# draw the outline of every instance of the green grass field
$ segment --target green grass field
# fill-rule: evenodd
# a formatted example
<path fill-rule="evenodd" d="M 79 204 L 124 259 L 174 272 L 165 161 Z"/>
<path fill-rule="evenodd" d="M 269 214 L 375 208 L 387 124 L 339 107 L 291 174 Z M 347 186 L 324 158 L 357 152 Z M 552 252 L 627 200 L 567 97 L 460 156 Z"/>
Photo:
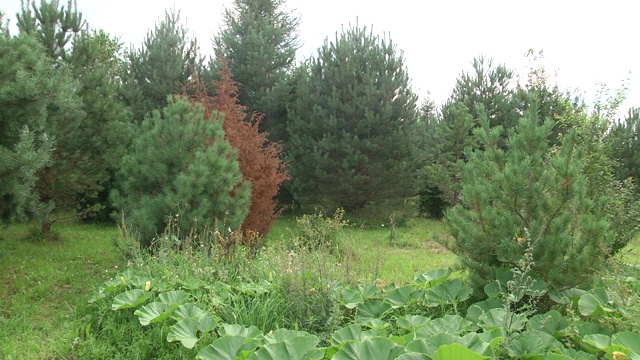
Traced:
<path fill-rule="evenodd" d="M 60 359 L 73 358 L 73 348 L 84 330 L 80 313 L 90 296 L 95 294 L 97 286 L 127 267 L 127 262 L 117 249 L 114 241 L 119 235 L 118 227 L 80 224 L 56 224 L 53 229 L 60 234 L 58 242 L 39 242 L 28 239 L 30 225 L 16 224 L 0 228 L 0 359 Z M 337 237 L 352 256 L 349 264 L 343 265 L 352 267 L 355 281 L 373 282 L 381 286 L 394 282 L 400 284 L 412 282 L 414 276 L 436 268 L 455 267 L 456 257 L 437 243 L 433 238 L 446 232 L 441 222 L 416 218 L 409 226 L 396 228 L 393 239 L 388 224 L 362 226 L 354 225 L 345 227 Z M 268 248 L 284 244 L 296 236 L 297 222 L 290 218 L 282 218 L 265 240 Z M 615 257 L 616 262 L 640 266 L 640 239 L 637 239 Z"/>
<path fill-rule="evenodd" d="M 113 276 L 127 264 L 117 249 L 113 240 L 120 235 L 117 226 L 101 226 L 81 224 L 56 224 L 53 229 L 60 234 L 60 240 L 55 242 L 38 242 L 27 239 L 32 225 L 18 224 L 0 228 L 0 359 L 29 359 L 66 358 L 80 330 L 76 309 L 83 306 L 99 284 Z M 433 235 L 444 231 L 440 222 L 425 220 L 416 220 L 411 226 L 396 229 L 395 238 L 390 240 L 390 228 L 381 226 L 367 228 L 355 226 L 345 228 L 339 236 L 357 255 L 353 265 L 358 280 L 386 284 L 391 282 L 404 283 L 411 281 L 415 275 L 431 269 L 453 266 L 456 257 L 433 241 Z M 296 223 L 293 219 L 282 218 L 277 224 L 266 240 L 267 244 L 285 240 L 295 234 Z"/>

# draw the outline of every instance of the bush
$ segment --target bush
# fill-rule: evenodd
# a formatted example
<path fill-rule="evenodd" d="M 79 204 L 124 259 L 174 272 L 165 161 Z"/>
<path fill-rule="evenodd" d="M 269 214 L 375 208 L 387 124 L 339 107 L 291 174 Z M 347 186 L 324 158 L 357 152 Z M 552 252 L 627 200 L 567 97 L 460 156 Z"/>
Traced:
<path fill-rule="evenodd" d="M 345 213 L 343 209 L 340 208 L 335 211 L 333 218 L 326 216 L 324 212 L 319 212 L 309 215 L 304 215 L 296 220 L 298 227 L 298 233 L 296 238 L 301 247 L 311 250 L 327 250 L 331 252 L 337 250 L 338 246 L 337 236 L 344 226 L 348 226 L 348 221 L 343 220 Z"/>
<path fill-rule="evenodd" d="M 584 175 L 580 149 L 573 133 L 566 134 L 560 148 L 550 148 L 548 143 L 554 124 L 550 120 L 540 125 L 537 118 L 536 108 L 527 111 L 514 131 L 510 131 L 505 152 L 497 145 L 502 132 L 500 127 L 490 129 L 486 117 L 482 118 L 483 127 L 474 132 L 482 146 L 480 150 L 467 153 L 468 162 L 460 165 L 460 175 L 462 184 L 461 203 L 447 212 L 446 218 L 451 228 L 452 241 L 441 242 L 459 256 L 462 264 L 467 268 L 473 285 L 481 293 L 484 285 L 495 280 L 497 269 L 515 267 L 522 259 L 526 250 L 525 233 L 529 232 L 533 249 L 534 271 L 552 288 L 562 289 L 579 285 L 588 285 L 597 269 L 601 268 L 612 244 L 613 237 L 600 201 L 594 202 L 586 194 L 587 181 Z"/>

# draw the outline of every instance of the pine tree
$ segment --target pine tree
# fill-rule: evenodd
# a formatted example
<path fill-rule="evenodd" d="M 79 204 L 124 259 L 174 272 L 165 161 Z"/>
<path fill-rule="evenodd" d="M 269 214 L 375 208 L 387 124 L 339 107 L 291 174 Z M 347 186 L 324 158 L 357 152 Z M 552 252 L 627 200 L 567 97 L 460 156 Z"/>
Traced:
<path fill-rule="evenodd" d="M 131 152 L 124 157 L 120 171 L 120 189 L 112 192 L 112 198 L 118 209 L 122 211 L 127 222 L 138 232 L 142 246 L 152 246 L 153 239 L 167 227 L 171 216 L 178 216 L 181 220 L 181 236 L 192 230 L 201 231 L 207 228 L 212 229 L 217 225 L 223 227 L 219 230 L 236 229 L 242 224 L 248 210 L 251 189 L 249 183 L 243 180 L 237 160 L 237 153 L 224 138 L 221 121 L 215 121 L 216 112 L 206 119 L 203 105 L 191 104 L 186 98 L 170 97 L 162 113 L 156 110 L 142 122 L 140 136 L 135 139 Z"/>
<path fill-rule="evenodd" d="M 192 74 L 198 74 L 202 67 L 202 59 L 198 54 L 197 39 L 189 40 L 188 35 L 188 28 L 180 23 L 180 12 L 173 10 L 165 13 L 165 17 L 156 25 L 154 30 L 149 32 L 141 49 L 129 51 L 129 66 L 122 92 L 133 112 L 134 121 L 141 122 L 144 116 L 154 110 L 162 109 L 167 103 L 167 96 L 181 93 Z"/>
<path fill-rule="evenodd" d="M 41 210 L 42 231 L 47 236 L 53 223 L 67 216 L 85 216 L 101 206 L 94 201 L 114 170 L 126 147 L 129 135 L 127 110 L 117 97 L 120 62 L 119 58 L 120 44 L 103 32 L 87 30 L 74 2 L 69 2 L 68 9 L 58 5 L 58 1 L 43 0 L 38 7 L 34 1 L 30 9 L 24 3 L 18 24 L 21 35 L 32 35 L 40 41 L 57 68 L 69 76 L 77 79 L 77 83 L 73 85 L 73 93 L 80 97 L 77 102 L 78 106 L 66 106 L 64 112 L 49 112 L 45 124 L 46 132 L 57 141 L 49 164 L 39 172 L 36 190 L 43 202 L 48 205 Z"/>
<path fill-rule="evenodd" d="M 496 269 L 517 267 L 523 258 L 529 233 L 535 266 L 533 271 L 552 287 L 560 289 L 589 284 L 594 272 L 602 266 L 613 237 L 602 208 L 587 196 L 587 180 L 584 174 L 580 147 L 574 132 L 566 135 L 560 147 L 549 149 L 549 140 L 554 124 L 551 120 L 539 122 L 536 109 L 533 105 L 510 133 L 501 147 L 502 127 L 490 128 L 487 116 L 480 117 L 482 127 L 474 131 L 480 146 L 477 150 L 467 149 L 467 162 L 459 164 L 462 186 L 461 203 L 448 211 L 446 217 L 451 229 L 452 240 L 442 240 L 445 245 L 458 255 L 461 262 L 468 270 L 472 282 L 481 294 L 484 285 L 495 280 Z"/>
<path fill-rule="evenodd" d="M 290 138 L 285 151 L 290 162 L 295 197 L 301 204 L 310 206 L 341 207 L 348 211 L 359 211 L 368 206 L 386 208 L 389 212 L 396 206 L 402 206 L 407 198 L 417 195 L 417 170 L 424 160 L 421 145 L 421 130 L 416 107 L 417 98 L 410 88 L 408 75 L 401 56 L 397 55 L 395 45 L 389 40 L 381 39 L 363 28 L 352 27 L 336 37 L 335 42 L 326 42 L 307 66 L 301 68 L 301 81 L 297 89 L 297 101 L 292 105 L 288 130 Z"/>
<path fill-rule="evenodd" d="M 631 177 L 636 185 L 640 184 L 640 108 L 631 108 L 623 120 L 614 124 L 607 136 L 607 141 L 612 150 L 612 157 L 617 162 L 615 169 L 616 177 L 620 182 Z"/>
<path fill-rule="evenodd" d="M 215 97 L 208 96 L 206 88 L 200 84 L 197 78 L 194 83 L 195 93 L 191 100 L 204 105 L 206 118 L 217 112 L 214 121 L 221 121 L 226 140 L 238 151 L 238 158 L 240 169 L 245 180 L 249 181 L 252 190 L 249 210 L 241 227 L 244 232 L 244 239 L 252 242 L 247 244 L 254 254 L 258 244 L 256 235 L 263 236 L 269 232 L 280 212 L 276 211 L 276 198 L 281 184 L 289 178 L 281 157 L 282 152 L 279 144 L 268 141 L 266 133 L 259 130 L 261 118 L 255 115 L 249 121 L 245 120 L 246 116 L 246 108 L 238 103 L 238 88 L 225 61 L 221 57 L 217 60 L 222 66 L 219 72 L 220 80 L 214 81 Z"/>
<path fill-rule="evenodd" d="M 233 8 L 225 10 L 223 14 L 224 25 L 215 40 L 238 84 L 239 103 L 247 107 L 247 113 L 250 117 L 256 112 L 263 114 L 261 128 L 269 132 L 272 140 L 283 140 L 286 135 L 285 125 L 286 119 L 286 94 L 289 87 L 287 74 L 293 65 L 296 50 L 299 46 L 297 30 L 300 18 L 285 10 L 285 0 L 233 0 Z"/>
<path fill-rule="evenodd" d="M 45 131 L 48 114 L 60 111 L 64 112 L 67 107 L 76 108 L 79 100 L 73 93 L 74 82 L 64 75 L 62 71 L 55 69 L 51 60 L 45 54 L 45 48 L 33 37 L 26 36 L 10 38 L 6 32 L 4 36 L 0 36 L 0 108 L 0 221 L 13 219 L 38 212 L 43 206 L 34 190 L 38 172 L 50 162 L 55 141 Z"/>

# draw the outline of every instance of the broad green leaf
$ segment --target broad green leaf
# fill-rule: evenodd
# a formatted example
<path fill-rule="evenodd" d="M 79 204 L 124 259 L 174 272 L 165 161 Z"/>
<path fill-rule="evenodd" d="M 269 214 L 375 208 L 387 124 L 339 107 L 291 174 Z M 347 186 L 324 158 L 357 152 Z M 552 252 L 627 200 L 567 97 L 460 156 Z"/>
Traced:
<path fill-rule="evenodd" d="M 120 294 L 114 298 L 112 305 L 112 310 L 116 310 L 130 308 L 135 308 L 147 301 L 150 298 L 151 294 L 140 289 L 133 289 Z"/>
<path fill-rule="evenodd" d="M 478 327 L 479 326 L 486 329 L 503 329 L 512 331 L 524 329 L 527 319 L 525 314 L 515 313 L 507 313 L 505 309 L 491 309 L 479 317 Z"/>
<path fill-rule="evenodd" d="M 388 328 L 392 325 L 389 322 L 376 318 L 368 321 L 364 324 L 362 324 L 371 329 L 378 330 L 383 330 Z"/>
<path fill-rule="evenodd" d="M 556 310 L 551 310 L 544 314 L 535 315 L 529 319 L 526 326 L 528 331 L 537 330 L 543 331 L 549 334 L 554 335 L 556 331 L 564 328 L 567 326 L 565 318 Z"/>
<path fill-rule="evenodd" d="M 587 293 L 581 296 L 578 302 L 578 309 L 583 316 L 593 316 L 595 317 L 607 314 L 612 315 L 618 312 L 616 310 L 613 306 L 606 289 L 602 288 L 596 288 L 591 290 Z"/>
<path fill-rule="evenodd" d="M 469 349 L 468 349 L 457 343 L 442 346 L 434 353 L 434 360 L 449 360 L 453 359 L 460 360 L 478 360 L 489 359 L 489 357 L 481 355 Z"/>
<path fill-rule="evenodd" d="M 205 360 L 235 360 L 243 349 L 250 351 L 255 349 L 256 345 L 255 341 L 247 339 L 246 337 L 237 335 L 224 335 L 215 340 L 208 346 L 197 354 L 197 358 Z"/>
<path fill-rule="evenodd" d="M 403 354 L 396 358 L 396 360 L 430 360 L 431 358 L 425 354 L 414 352 L 409 352 L 411 353 L 407 353 Z"/>
<path fill-rule="evenodd" d="M 344 302 L 343 306 L 350 309 L 354 308 L 360 304 L 364 302 L 364 298 L 360 292 L 356 290 L 348 288 L 342 288 L 342 298 Z"/>
<path fill-rule="evenodd" d="M 621 345 L 630 349 L 632 359 L 640 359 L 640 334 L 632 332 L 622 332 L 613 335 L 612 339 L 612 343 Z"/>
<path fill-rule="evenodd" d="M 456 304 L 466 300 L 470 297 L 473 291 L 471 287 L 464 285 L 461 279 L 452 279 L 454 280 L 446 281 L 434 286 L 427 291 L 425 295 L 427 306 L 439 306 L 449 304 Z"/>
<path fill-rule="evenodd" d="M 138 309 L 133 313 L 138 317 L 139 321 L 142 326 L 146 326 L 151 323 L 162 322 L 166 321 L 172 313 L 177 307 L 177 305 L 172 306 L 159 302 L 153 302 Z"/>
<path fill-rule="evenodd" d="M 444 333 L 455 335 L 462 334 L 476 329 L 475 325 L 469 321 L 456 314 L 452 315 L 446 315 L 441 318 L 433 319 L 430 323 L 416 331 L 416 335 L 422 337 L 428 337 Z"/>
<path fill-rule="evenodd" d="M 428 287 L 431 287 L 447 280 L 450 275 L 451 275 L 452 271 L 451 269 L 434 269 L 424 273 L 416 276 L 414 280 L 415 284 L 423 284 Z"/>
<path fill-rule="evenodd" d="M 197 321 L 191 318 L 184 318 L 176 323 L 171 329 L 171 330 L 167 336 L 167 341 L 169 342 L 180 341 L 185 348 L 191 349 L 195 346 L 196 342 L 200 339 L 196 336 L 197 328 Z"/>
<path fill-rule="evenodd" d="M 397 344 L 401 346 L 405 346 L 410 342 L 415 340 L 415 333 L 411 332 L 401 336 L 390 336 L 389 339 L 393 341 Z"/>
<path fill-rule="evenodd" d="M 377 337 L 382 337 L 387 338 L 388 336 L 386 329 L 377 328 L 373 328 L 373 329 L 366 330 L 362 332 L 362 337 L 363 339 L 367 339 Z"/>
<path fill-rule="evenodd" d="M 491 309 L 498 308 L 503 308 L 503 299 L 495 297 L 491 297 L 483 301 L 475 303 L 469 306 L 467 310 L 467 314 L 466 318 L 472 322 L 477 324 L 479 320 L 479 316 L 483 314 Z"/>
<path fill-rule="evenodd" d="M 378 300 L 373 301 L 368 301 L 361 304 L 357 306 L 356 323 L 363 324 L 367 322 L 372 319 L 378 318 L 382 318 L 390 309 L 391 311 L 391 306 L 388 304 Z"/>
<path fill-rule="evenodd" d="M 206 312 L 199 318 L 198 323 L 198 329 L 203 333 L 214 330 L 216 327 L 218 322 L 214 315 L 208 312 Z"/>
<path fill-rule="evenodd" d="M 456 342 L 469 349 L 479 354 L 484 355 L 490 355 L 486 352 L 491 352 L 489 345 L 489 343 L 483 341 L 477 333 L 473 332 L 465 335 L 457 339 L 456 338 Z"/>
<path fill-rule="evenodd" d="M 246 327 L 242 325 L 238 324 L 224 324 L 222 328 L 219 329 L 220 335 L 237 335 L 246 337 L 252 339 L 260 339 L 263 337 L 263 333 L 255 326 Z"/>
<path fill-rule="evenodd" d="M 554 348 L 561 348 L 562 344 L 552 336 L 542 331 L 531 331 L 523 333 L 509 341 L 507 348 L 508 354 L 513 357 L 523 357 L 525 356 L 530 357 L 534 355 L 540 355 L 544 356 L 547 352 Z"/>
<path fill-rule="evenodd" d="M 362 332 L 361 325 L 353 324 L 346 327 L 344 327 L 334 332 L 330 340 L 330 343 L 335 346 L 337 346 L 345 342 L 350 341 L 360 341 L 362 338 Z"/>
<path fill-rule="evenodd" d="M 158 297 L 159 301 L 166 304 L 171 305 L 176 304 L 181 305 L 185 303 L 189 296 L 189 294 L 182 290 L 175 290 L 162 293 Z"/>
<path fill-rule="evenodd" d="M 189 318 L 198 319 L 205 314 L 205 311 L 201 309 L 192 303 L 188 303 L 179 306 L 176 310 L 174 314 L 177 320 L 185 318 Z"/>
<path fill-rule="evenodd" d="M 267 344 L 249 356 L 248 360 L 321 360 L 325 355 L 318 349 L 316 347 L 319 341 L 318 337 L 307 333 L 306 335 L 293 337 L 281 342 L 271 343 Z"/>
<path fill-rule="evenodd" d="M 384 298 L 391 304 L 392 308 L 396 308 L 403 307 L 407 306 L 416 301 L 411 296 L 413 290 L 413 286 L 403 286 L 403 287 L 395 289 L 389 292 L 384 294 Z"/>
<path fill-rule="evenodd" d="M 573 349 L 561 348 L 553 349 L 558 353 L 548 353 L 547 355 L 549 359 L 554 359 L 550 355 L 566 356 L 564 357 L 555 357 L 555 359 L 562 360 L 570 359 L 573 360 L 599 360 L 595 355 Z"/>
<path fill-rule="evenodd" d="M 611 346 L 612 342 L 611 341 L 611 337 L 607 335 L 601 334 L 591 334 L 587 335 L 582 338 L 583 342 L 601 350 L 605 349 Z"/>
<path fill-rule="evenodd" d="M 456 338 L 452 335 L 445 333 L 441 333 L 436 335 L 425 338 L 419 338 L 415 340 L 408 343 L 405 348 L 408 351 L 422 353 L 430 356 L 434 355 L 435 351 L 443 345 L 451 344 L 456 342 Z"/>
<path fill-rule="evenodd" d="M 374 359 L 378 360 L 395 359 L 400 355 L 404 353 L 404 349 L 387 338 L 377 337 L 360 342 L 349 342 L 344 344 L 340 350 L 334 355 L 333 360 L 365 360 Z"/>
<path fill-rule="evenodd" d="M 414 331 L 418 329 L 427 325 L 431 320 L 430 318 L 424 316 L 418 315 L 406 315 L 397 319 L 396 325 L 401 328 L 408 331 Z"/>
<path fill-rule="evenodd" d="M 362 285 L 358 285 L 358 289 L 365 300 L 377 298 L 378 294 L 379 294 L 379 290 L 375 285 L 367 283 L 367 284 Z"/>
<path fill-rule="evenodd" d="M 181 279 L 180 283 L 182 287 L 188 290 L 196 290 L 198 289 L 206 286 L 205 282 L 199 278 L 195 278 L 191 277 L 192 278 L 185 279 Z"/>
<path fill-rule="evenodd" d="M 309 333 L 302 331 L 291 330 L 285 329 L 278 329 L 264 336 L 265 343 L 269 344 L 270 343 L 282 342 L 290 338 L 298 336 L 303 336 L 310 335 Z"/>
<path fill-rule="evenodd" d="M 572 360 L 575 359 L 567 355 L 563 354 L 552 353 L 548 353 L 545 359 L 548 360 Z"/>

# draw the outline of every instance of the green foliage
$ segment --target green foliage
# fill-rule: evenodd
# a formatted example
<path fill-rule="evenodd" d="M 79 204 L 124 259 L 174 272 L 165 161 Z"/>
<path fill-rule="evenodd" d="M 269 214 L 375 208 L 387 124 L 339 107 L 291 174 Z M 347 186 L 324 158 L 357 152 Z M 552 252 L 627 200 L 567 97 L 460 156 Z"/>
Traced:
<path fill-rule="evenodd" d="M 640 138 L 638 134 L 640 130 L 640 109 L 636 108 L 631 108 L 623 120 L 615 123 L 607 134 L 607 140 L 611 147 L 612 153 L 612 157 L 616 162 L 616 178 L 619 180 L 624 180 L 628 178 L 632 178 L 635 184 L 640 184 L 640 154 Z"/>
<path fill-rule="evenodd" d="M 18 26 L 21 36 L 30 35 L 38 39 L 45 48 L 45 53 L 54 61 L 52 65 L 75 82 L 71 85 L 61 84 L 60 89 L 66 89 L 73 97 L 67 98 L 65 104 L 47 113 L 45 126 L 48 135 L 56 139 L 56 147 L 52 154 L 50 163 L 38 175 L 39 180 L 36 185 L 37 193 L 46 205 L 37 215 L 42 218 L 42 232 L 47 235 L 52 223 L 71 216 L 83 217 L 98 210 L 106 205 L 94 201 L 105 186 L 116 168 L 130 137 L 128 112 L 117 96 L 121 68 L 120 55 L 121 44 L 102 31 L 90 31 L 83 21 L 74 1 L 69 1 L 67 7 L 61 6 L 58 1 L 41 1 L 39 7 L 32 1 L 31 10 L 25 1 L 18 17 Z"/>
<path fill-rule="evenodd" d="M 406 207 L 405 200 L 418 194 L 418 169 L 422 163 L 421 132 L 416 109 L 416 95 L 412 92 L 402 56 L 397 54 L 395 46 L 391 41 L 379 38 L 364 28 L 349 27 L 332 42 L 326 41 L 316 56 L 300 69 L 301 80 L 296 89 L 296 102 L 290 107 L 290 118 L 287 128 L 290 138 L 284 149 L 291 164 L 290 170 L 295 198 L 304 206 L 330 208 L 343 207 L 347 212 L 360 211 L 368 205 L 390 210 Z"/>
<path fill-rule="evenodd" d="M 529 109 L 515 129 L 510 132 L 503 151 L 499 144 L 501 128 L 489 128 L 486 118 L 482 119 L 484 127 L 474 131 L 483 150 L 468 151 L 468 163 L 459 165 L 462 184 L 462 204 L 455 207 L 446 214 L 451 228 L 452 239 L 442 239 L 443 244 L 459 256 L 464 267 L 468 269 L 471 281 L 477 290 L 494 280 L 498 269 L 517 267 L 523 257 L 528 246 L 524 239 L 526 231 L 530 234 L 534 263 L 533 272 L 538 275 L 552 288 L 565 288 L 588 283 L 593 279 L 593 271 L 602 267 L 612 240 L 606 217 L 586 194 L 587 186 L 580 149 L 573 134 L 565 136 L 561 147 L 549 151 L 548 140 L 554 122 L 539 123 L 536 111 Z"/>
<path fill-rule="evenodd" d="M 299 46 L 297 31 L 300 19 L 285 8 L 285 0 L 234 0 L 232 9 L 227 8 L 223 13 L 223 25 L 214 42 L 226 61 L 238 84 L 239 103 L 247 107 L 247 113 L 250 117 L 254 112 L 264 114 L 261 124 L 261 130 L 269 132 L 271 141 L 285 140 L 286 134 L 285 125 L 287 117 L 286 106 L 288 105 L 289 79 L 288 73 L 292 68 L 296 50 Z M 217 65 L 211 64 L 212 69 Z"/>
<path fill-rule="evenodd" d="M 218 225 L 223 232 L 226 228 L 237 229 L 248 212 L 250 188 L 242 178 L 234 151 L 224 137 L 220 122 L 204 119 L 204 110 L 200 104 L 192 105 L 185 99 L 171 97 L 163 112 L 156 111 L 142 123 L 139 137 L 135 140 L 130 154 L 124 157 L 120 171 L 120 189 L 113 192 L 114 203 L 124 214 L 126 220 L 137 234 L 142 245 L 148 247 L 167 226 L 172 216 L 177 216 L 181 224 L 179 237 L 185 236 L 190 229 L 196 229 L 201 234 L 205 228 L 215 230 Z"/>
<path fill-rule="evenodd" d="M 198 53 L 198 45 L 196 40 L 189 40 L 187 28 L 181 24 L 179 11 L 172 10 L 165 12 L 165 17 L 156 25 L 154 30 L 149 32 L 141 48 L 137 50 L 131 50 L 128 54 L 128 67 L 121 93 L 133 113 L 133 119 L 139 123 L 143 121 L 144 117 L 154 110 L 159 110 L 167 106 L 167 96 L 180 93 L 188 82 L 190 75 L 201 73 L 202 61 Z"/>
<path fill-rule="evenodd" d="M 58 163 L 60 149 L 64 147 L 64 135 L 59 132 L 63 121 L 72 128 L 82 116 L 79 99 L 73 90 L 79 85 L 63 71 L 54 66 L 52 59 L 46 57 L 42 46 L 33 37 L 25 36 L 10 38 L 0 37 L 0 76 L 4 79 L 0 85 L 0 149 L 2 156 L 0 162 L 0 195 L 2 199 L 2 218 L 6 219 L 25 214 L 30 215 L 35 213 L 41 216 L 53 207 L 47 193 L 41 192 L 43 173 L 49 171 L 53 165 Z M 54 152 L 54 141 L 58 151 Z"/>
<path fill-rule="evenodd" d="M 34 35 L 45 47 L 47 56 L 55 60 L 59 59 L 66 61 L 74 36 L 80 33 L 85 24 L 82 20 L 82 13 L 77 12 L 77 4 L 75 0 L 69 0 L 67 6 L 59 6 L 59 0 L 40 0 L 40 7 L 36 6 L 36 2 L 21 1 L 21 12 L 17 14 L 17 25 L 21 34 L 25 34 Z"/>
<path fill-rule="evenodd" d="M 345 214 L 344 210 L 339 208 L 335 212 L 333 217 L 328 217 L 322 212 L 309 215 L 305 215 L 296 219 L 298 232 L 295 240 L 304 248 L 311 250 L 322 250 L 331 252 L 337 250 L 340 246 L 337 237 L 343 228 L 349 225 L 348 221 L 342 219 Z"/>

